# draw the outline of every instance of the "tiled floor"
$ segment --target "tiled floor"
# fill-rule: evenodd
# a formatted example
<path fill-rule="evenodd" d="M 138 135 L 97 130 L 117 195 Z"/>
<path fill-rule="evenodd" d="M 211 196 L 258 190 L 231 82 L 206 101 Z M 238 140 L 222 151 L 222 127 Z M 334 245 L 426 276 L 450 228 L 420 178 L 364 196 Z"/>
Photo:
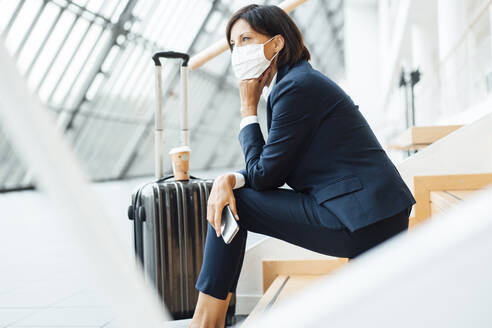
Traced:
<path fill-rule="evenodd" d="M 56 213 L 41 194 L 33 191 L 0 195 L 0 208 L 4 209 L 0 226 L 0 256 L 1 260 L 0 297 L 0 327 L 68 327 L 72 326 L 101 327 L 110 323 L 114 318 L 114 314 L 104 294 L 104 289 L 100 288 L 90 277 L 91 268 L 82 265 L 79 260 L 84 258 L 83 249 L 78 246 L 76 239 L 61 229 L 57 221 Z M 126 221 L 117 230 L 119 236 L 124 238 Z M 130 246 L 128 242 L 124 244 Z"/>
<path fill-rule="evenodd" d="M 0 327 L 118 327 L 118 321 L 104 288 L 91 278 L 94 269 L 85 258 L 84 248 L 77 243 L 77 237 L 69 234 L 60 227 L 56 212 L 40 193 L 28 191 L 17 193 L 0 194 L 0 207 L 1 211 L 0 230 Z M 133 247 L 131 243 L 132 223 L 126 218 L 126 210 L 131 192 L 137 184 L 148 179 L 107 183 L 95 187 L 96 191 L 104 201 L 114 224 L 114 230 L 127 249 L 129 257 L 133 261 Z M 176 321 L 171 327 L 188 327 L 189 320 Z M 212 172 L 205 174 L 196 172 L 199 177 L 214 177 L 216 173 Z M 254 236 L 247 242 L 255 242 Z"/>

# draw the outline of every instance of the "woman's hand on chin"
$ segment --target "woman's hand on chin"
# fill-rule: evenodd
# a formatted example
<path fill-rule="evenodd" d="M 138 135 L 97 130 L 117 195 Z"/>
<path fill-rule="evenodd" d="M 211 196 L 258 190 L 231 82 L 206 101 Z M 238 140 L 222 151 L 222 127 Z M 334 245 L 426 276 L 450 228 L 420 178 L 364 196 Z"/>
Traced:
<path fill-rule="evenodd" d="M 264 87 L 271 77 L 272 67 L 270 66 L 257 78 L 241 80 L 240 79 L 239 84 L 241 103 L 241 113 L 242 117 L 253 115 L 257 115 L 257 107 Z"/>
<path fill-rule="evenodd" d="M 230 173 L 219 176 L 215 179 L 207 203 L 207 220 L 215 230 L 218 238 L 221 233 L 220 225 L 221 227 L 221 219 L 223 208 L 228 204 L 236 219 L 239 220 L 236 209 L 235 199 L 233 191 L 233 187 L 235 184 L 235 175 Z"/>

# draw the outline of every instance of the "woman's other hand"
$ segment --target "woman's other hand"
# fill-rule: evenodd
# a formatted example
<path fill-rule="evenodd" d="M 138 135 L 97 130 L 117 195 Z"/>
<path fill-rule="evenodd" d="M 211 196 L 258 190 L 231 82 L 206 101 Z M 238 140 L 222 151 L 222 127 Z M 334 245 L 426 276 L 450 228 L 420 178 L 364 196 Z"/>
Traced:
<path fill-rule="evenodd" d="M 216 231 L 217 237 L 221 236 L 221 219 L 223 208 L 228 204 L 237 221 L 239 218 L 237 213 L 233 188 L 235 184 L 235 175 L 229 173 L 220 176 L 215 179 L 207 203 L 207 220 Z"/>
<path fill-rule="evenodd" d="M 241 80 L 240 79 L 239 84 L 241 103 L 241 113 L 242 117 L 253 115 L 257 115 L 257 108 L 263 89 L 266 84 L 271 78 L 272 67 L 270 65 L 258 78 Z"/>

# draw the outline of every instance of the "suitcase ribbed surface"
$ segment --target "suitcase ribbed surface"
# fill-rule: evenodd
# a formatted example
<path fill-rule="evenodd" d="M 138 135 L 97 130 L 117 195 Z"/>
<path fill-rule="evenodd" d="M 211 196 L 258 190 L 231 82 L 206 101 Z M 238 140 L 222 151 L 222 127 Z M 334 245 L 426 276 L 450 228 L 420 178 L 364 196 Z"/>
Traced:
<path fill-rule="evenodd" d="M 152 281 L 174 319 L 191 318 L 198 298 L 198 292 L 194 286 L 200 272 L 207 229 L 206 211 L 208 197 L 214 180 L 210 180 L 192 178 L 188 181 L 161 180 L 142 186 L 134 196 L 133 207 L 133 212 L 135 219 L 134 239 L 136 256 L 143 264 L 146 277 Z M 230 303 L 230 309 L 235 309 L 235 294 Z"/>

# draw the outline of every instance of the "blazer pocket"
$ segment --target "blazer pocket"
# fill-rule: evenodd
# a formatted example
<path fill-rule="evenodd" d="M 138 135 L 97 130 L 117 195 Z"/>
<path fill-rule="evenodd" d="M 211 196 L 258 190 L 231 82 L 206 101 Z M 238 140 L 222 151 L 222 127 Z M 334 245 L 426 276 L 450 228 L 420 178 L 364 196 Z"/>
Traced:
<path fill-rule="evenodd" d="M 313 193 L 315 199 L 318 204 L 320 204 L 327 200 L 346 194 L 359 190 L 363 188 L 360 178 L 356 176 L 349 176 L 342 179 L 322 187 Z"/>

